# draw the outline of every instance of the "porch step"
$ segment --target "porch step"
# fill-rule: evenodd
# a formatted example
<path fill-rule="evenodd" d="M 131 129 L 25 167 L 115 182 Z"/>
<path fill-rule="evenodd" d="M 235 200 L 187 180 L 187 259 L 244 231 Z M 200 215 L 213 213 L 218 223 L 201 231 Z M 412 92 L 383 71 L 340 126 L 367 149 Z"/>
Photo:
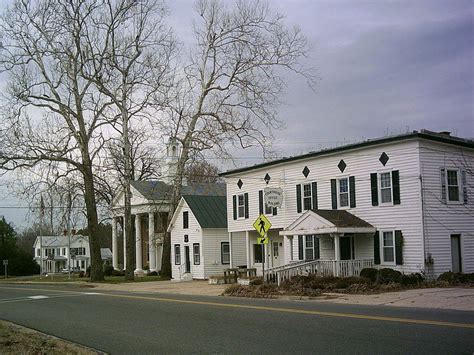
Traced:
<path fill-rule="evenodd" d="M 173 282 L 186 282 L 193 281 L 193 277 L 191 273 L 186 273 L 182 275 L 181 278 L 177 278 L 170 280 Z"/>

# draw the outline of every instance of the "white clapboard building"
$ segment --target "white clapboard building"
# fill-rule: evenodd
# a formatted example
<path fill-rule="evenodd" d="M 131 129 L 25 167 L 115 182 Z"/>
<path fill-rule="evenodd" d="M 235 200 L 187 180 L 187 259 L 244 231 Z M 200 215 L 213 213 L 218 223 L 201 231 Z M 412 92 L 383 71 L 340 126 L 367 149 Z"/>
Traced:
<path fill-rule="evenodd" d="M 343 276 L 358 275 L 361 269 L 367 267 L 390 267 L 405 273 L 422 272 L 436 275 L 446 271 L 474 272 L 474 141 L 453 137 L 447 132 L 437 133 L 424 130 L 401 135 L 366 141 L 229 171 L 221 174 L 227 185 L 227 220 L 231 253 L 230 266 L 245 265 L 261 270 L 263 260 L 270 275 L 280 278 L 302 271 Z M 262 246 L 257 243 L 257 234 L 252 225 L 260 214 L 265 214 L 273 225 L 268 232 L 269 242 L 262 257 Z M 267 187 L 281 189 L 283 200 L 281 207 L 271 208 L 265 204 L 264 192 Z"/>

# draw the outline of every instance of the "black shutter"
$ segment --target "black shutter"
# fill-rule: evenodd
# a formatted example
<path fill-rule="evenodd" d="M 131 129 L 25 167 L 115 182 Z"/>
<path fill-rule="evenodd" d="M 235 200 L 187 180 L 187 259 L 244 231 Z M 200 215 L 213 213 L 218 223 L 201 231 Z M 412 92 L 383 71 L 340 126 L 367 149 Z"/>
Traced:
<path fill-rule="evenodd" d="M 379 233 L 377 230 L 374 235 L 374 264 L 378 265 L 381 263 L 380 258 L 380 244 Z"/>
<path fill-rule="evenodd" d="M 301 194 L 301 184 L 297 184 L 299 185 L 296 185 L 296 196 L 297 202 L 296 200 L 297 206 L 297 213 L 301 213 L 302 211 Z"/>
<path fill-rule="evenodd" d="M 372 206 L 378 206 L 378 190 L 377 173 L 372 173 L 370 174 L 371 186 L 371 192 L 372 202 Z"/>
<path fill-rule="evenodd" d="M 317 182 L 312 182 L 312 209 L 318 209 L 317 192 Z"/>
<path fill-rule="evenodd" d="M 395 233 L 395 253 L 396 265 L 403 265 L 403 238 L 402 234 L 400 230 L 396 230 Z"/>
<path fill-rule="evenodd" d="M 303 246 L 304 248 L 303 241 L 303 237 L 304 236 L 300 235 L 298 237 L 298 252 L 299 260 L 303 260 L 304 259 Z"/>
<path fill-rule="evenodd" d="M 259 190 L 259 213 L 260 215 L 264 213 L 263 200 L 263 190 Z"/>
<path fill-rule="evenodd" d="M 467 171 L 463 170 L 461 172 L 462 194 L 463 198 L 462 197 L 463 204 L 467 204 L 468 202 L 467 185 L 467 181 L 466 172 Z"/>
<path fill-rule="evenodd" d="M 440 172 L 441 182 L 441 201 L 446 204 L 446 172 L 445 168 L 441 168 Z"/>
<path fill-rule="evenodd" d="M 316 234 L 314 237 L 314 258 L 315 260 L 320 259 L 320 250 L 319 237 L 316 237 Z"/>
<path fill-rule="evenodd" d="M 355 178 L 354 176 L 350 176 L 349 179 L 350 201 L 350 206 L 351 208 L 355 208 L 356 206 L 356 199 L 355 182 Z"/>
<path fill-rule="evenodd" d="M 235 195 L 233 195 L 233 219 L 236 220 L 237 220 L 237 196 Z"/>
<path fill-rule="evenodd" d="M 336 183 L 336 179 L 331 179 L 331 193 L 332 205 L 332 209 L 337 209 L 337 196 L 336 187 L 337 189 Z"/>
<path fill-rule="evenodd" d="M 245 217 L 246 219 L 249 218 L 249 198 L 248 193 L 245 193 L 244 195 Z"/>
<path fill-rule="evenodd" d="M 400 188 L 399 175 L 399 171 L 397 170 L 393 171 L 392 172 L 392 179 L 393 197 L 393 201 L 394 205 L 399 204 L 400 204 Z"/>
<path fill-rule="evenodd" d="M 274 217 L 275 216 L 278 214 L 277 209 L 277 207 L 274 207 L 272 212 L 274 213 L 272 213 Z"/>

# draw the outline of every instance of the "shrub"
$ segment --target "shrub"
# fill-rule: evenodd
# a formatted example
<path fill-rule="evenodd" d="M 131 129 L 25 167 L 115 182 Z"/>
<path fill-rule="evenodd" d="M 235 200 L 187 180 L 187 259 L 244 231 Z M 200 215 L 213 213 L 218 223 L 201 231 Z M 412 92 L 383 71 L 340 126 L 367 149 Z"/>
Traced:
<path fill-rule="evenodd" d="M 251 277 L 250 280 L 250 285 L 261 285 L 263 282 L 263 280 L 259 277 Z"/>
<path fill-rule="evenodd" d="M 85 276 L 85 275 L 84 271 L 80 271 L 79 275 L 77 276 L 80 278 L 86 277 Z"/>
<path fill-rule="evenodd" d="M 125 272 L 121 270 L 113 270 L 111 274 L 111 276 L 125 276 Z"/>
<path fill-rule="evenodd" d="M 85 277 L 90 277 L 91 266 L 88 266 L 86 269 Z"/>
<path fill-rule="evenodd" d="M 158 273 L 155 271 L 151 272 L 150 272 L 146 275 L 149 276 L 158 276 Z"/>
<path fill-rule="evenodd" d="M 365 278 L 371 280 L 369 281 L 375 282 L 377 279 L 378 270 L 374 268 L 365 268 L 361 270 L 360 275 L 361 278 Z"/>
<path fill-rule="evenodd" d="M 417 285 L 423 281 L 423 278 L 421 274 L 417 273 L 412 273 L 414 274 L 406 274 L 408 275 L 403 274 L 401 277 L 401 284 L 406 286 L 409 285 Z"/>
<path fill-rule="evenodd" d="M 400 283 L 402 275 L 399 271 L 389 268 L 383 268 L 379 270 L 378 275 L 378 282 L 383 284 L 394 283 Z"/>
<path fill-rule="evenodd" d="M 347 277 L 345 278 L 340 278 L 336 281 L 334 287 L 340 289 L 344 289 L 349 287 L 353 285 L 365 284 L 370 283 L 370 281 L 364 278 L 358 277 Z"/>
<path fill-rule="evenodd" d="M 466 283 L 473 283 L 474 281 L 474 273 L 465 274 L 461 273 L 445 272 L 438 277 L 438 281 L 443 281 L 447 282 L 451 285 L 454 285 Z"/>
<path fill-rule="evenodd" d="M 104 266 L 104 275 L 107 276 L 111 276 L 114 270 L 113 266 L 109 265 L 105 265 L 107 266 Z"/>

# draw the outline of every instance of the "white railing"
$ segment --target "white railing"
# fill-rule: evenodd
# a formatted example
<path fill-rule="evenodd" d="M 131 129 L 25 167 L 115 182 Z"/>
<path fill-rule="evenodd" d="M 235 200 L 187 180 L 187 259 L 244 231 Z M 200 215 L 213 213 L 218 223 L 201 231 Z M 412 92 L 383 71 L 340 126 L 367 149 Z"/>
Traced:
<path fill-rule="evenodd" d="M 178 270 L 179 280 L 182 280 L 183 278 L 183 276 L 186 272 L 186 262 L 182 264 L 178 267 Z"/>
<path fill-rule="evenodd" d="M 267 282 L 274 282 L 280 285 L 282 281 L 289 280 L 295 276 L 302 275 L 317 274 L 321 276 L 335 276 L 342 277 L 359 276 L 362 269 L 373 267 L 373 259 L 361 259 L 359 260 L 342 260 L 338 261 L 334 260 L 322 260 L 304 261 L 268 269 L 265 276 Z"/>

